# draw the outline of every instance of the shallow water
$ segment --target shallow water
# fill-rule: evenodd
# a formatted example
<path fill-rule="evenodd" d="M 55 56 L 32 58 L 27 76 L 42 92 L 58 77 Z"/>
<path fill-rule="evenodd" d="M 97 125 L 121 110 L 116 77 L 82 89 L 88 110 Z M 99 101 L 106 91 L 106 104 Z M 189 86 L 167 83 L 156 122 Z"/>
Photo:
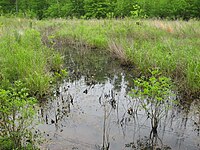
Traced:
<path fill-rule="evenodd" d="M 69 77 L 61 83 L 59 88 L 55 92 L 54 98 L 50 99 L 44 104 L 43 104 L 39 113 L 41 119 L 43 123 L 39 125 L 40 131 L 44 132 L 47 140 L 42 146 L 41 149 L 59 150 L 77 150 L 94 150 L 107 149 L 111 150 L 156 149 L 195 150 L 200 149 L 200 110 L 198 101 L 195 101 L 175 107 L 167 113 L 162 119 L 158 127 L 158 136 L 150 138 L 151 127 L 150 120 L 145 113 L 145 111 L 141 109 L 139 103 L 128 95 L 134 75 L 131 71 L 134 68 L 122 68 L 116 60 L 111 59 L 109 55 L 102 51 L 92 50 L 85 52 L 84 50 L 66 49 L 65 52 L 66 57 L 65 58 L 66 66 L 69 71 Z M 138 110 L 137 115 L 134 111 L 137 106 Z"/>

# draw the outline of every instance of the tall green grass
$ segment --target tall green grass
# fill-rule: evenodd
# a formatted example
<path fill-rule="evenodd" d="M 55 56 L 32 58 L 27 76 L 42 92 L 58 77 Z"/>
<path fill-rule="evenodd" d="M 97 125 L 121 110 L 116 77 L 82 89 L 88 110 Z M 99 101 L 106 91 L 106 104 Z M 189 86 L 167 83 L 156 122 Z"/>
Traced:
<path fill-rule="evenodd" d="M 136 66 L 137 70 L 145 74 L 147 74 L 149 68 L 160 68 L 164 74 L 174 79 L 178 86 L 180 91 L 191 93 L 199 93 L 200 89 L 200 66 L 199 62 L 200 56 L 200 22 L 194 20 L 184 21 L 139 20 L 123 19 L 125 20 L 86 20 L 88 21 L 80 20 L 66 20 L 60 21 L 61 25 L 58 30 L 54 30 L 53 35 L 64 40 L 69 39 L 72 41 L 81 42 L 84 46 L 102 48 L 109 50 L 113 56 L 119 58 L 123 64 L 130 63 Z"/>
<path fill-rule="evenodd" d="M 29 22 L 27 23 L 22 23 L 20 28 L 18 25 L 21 21 L 16 19 L 10 20 L 13 23 L 11 24 L 5 20 L 1 20 L 3 25 L 2 33 L 3 33 L 0 39 L 0 85 L 2 88 L 6 88 L 10 86 L 15 81 L 19 80 L 23 82 L 28 89 L 30 89 L 30 94 L 34 95 L 37 97 L 41 97 L 44 95 L 49 93 L 51 84 L 49 83 L 53 80 L 52 71 L 59 71 L 61 68 L 62 60 L 59 53 L 52 49 L 45 46 L 42 42 L 42 38 L 40 32 L 35 29 L 33 29 L 29 26 Z"/>
<path fill-rule="evenodd" d="M 38 26 L 38 21 L 25 19 L 0 17 L 0 103 L 1 107 L 0 112 L 0 129 L 3 133 L 0 133 L 0 149 L 37 149 L 36 147 L 38 143 L 36 134 L 34 132 L 35 120 L 34 120 L 36 97 L 38 100 L 42 100 L 46 94 L 49 94 L 51 86 L 52 81 L 56 80 L 58 75 L 60 76 L 67 72 L 61 70 L 62 61 L 61 56 L 58 52 L 49 47 L 45 46 L 42 41 L 41 29 L 47 25 L 42 22 Z"/>

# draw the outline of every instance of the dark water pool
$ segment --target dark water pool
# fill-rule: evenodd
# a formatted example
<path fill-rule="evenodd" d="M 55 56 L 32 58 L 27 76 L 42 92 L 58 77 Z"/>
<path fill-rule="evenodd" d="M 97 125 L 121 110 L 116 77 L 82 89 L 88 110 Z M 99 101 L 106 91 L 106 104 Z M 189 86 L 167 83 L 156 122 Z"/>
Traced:
<path fill-rule="evenodd" d="M 39 113 L 39 114 L 43 123 L 39 125 L 39 129 L 44 132 L 47 140 L 41 147 L 41 149 L 60 150 L 98 150 L 102 149 L 117 150 L 159 150 L 161 149 L 166 150 L 170 149 L 177 150 L 200 150 L 200 105 L 198 100 L 194 100 L 188 103 L 183 103 L 167 112 L 160 122 L 157 130 L 158 136 L 154 137 L 150 137 L 151 127 L 150 120 L 143 109 L 140 109 L 140 105 L 135 99 L 130 97 L 128 93 L 132 85 L 132 80 L 134 76 L 132 72 L 133 68 L 129 68 L 129 69 L 121 67 L 117 61 L 113 59 L 104 51 L 92 50 L 87 51 L 83 50 L 67 49 L 65 51 L 65 57 L 66 67 L 69 71 L 69 78 L 65 79 L 58 89 L 55 92 L 54 97 L 43 104 Z M 135 107 L 139 108 L 136 115 L 133 111 Z"/>

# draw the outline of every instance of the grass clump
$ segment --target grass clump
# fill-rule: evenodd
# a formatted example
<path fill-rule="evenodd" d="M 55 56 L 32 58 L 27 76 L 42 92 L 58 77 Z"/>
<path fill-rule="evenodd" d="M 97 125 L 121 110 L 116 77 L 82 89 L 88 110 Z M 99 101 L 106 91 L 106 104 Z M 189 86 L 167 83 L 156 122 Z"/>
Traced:
<path fill-rule="evenodd" d="M 8 36 L 2 38 L 2 42 L 0 43 L 1 51 L 1 67 L 2 83 L 6 82 L 11 83 L 16 80 L 21 79 L 26 82 L 27 86 L 31 87 L 28 85 L 33 77 L 34 76 L 42 76 L 41 72 L 45 74 L 44 70 L 45 65 L 45 61 L 44 61 L 40 58 L 45 56 L 40 49 L 39 51 L 38 48 L 40 44 L 37 38 L 38 38 L 38 32 L 37 32 L 33 30 L 27 30 L 22 36 L 20 41 L 18 37 L 7 35 Z M 32 34 L 32 37 L 36 36 L 36 38 L 29 41 L 30 35 L 27 34 Z M 46 87 L 42 87 L 44 91 Z M 46 77 L 42 77 L 43 79 Z"/>
<path fill-rule="evenodd" d="M 21 80 L 26 86 L 26 87 L 30 89 L 30 94 L 39 97 L 48 93 L 50 87 L 50 83 L 53 79 L 52 73 L 49 71 L 53 70 L 57 71 L 61 70 L 62 60 L 59 54 L 51 49 L 44 46 L 41 40 L 41 35 L 37 30 L 33 29 L 26 29 L 22 31 L 15 31 L 14 33 L 8 34 L 1 37 L 0 48 L 0 68 L 1 66 L 0 75 L 1 87 L 6 88 L 10 86 L 13 82 L 17 80 Z"/>
<path fill-rule="evenodd" d="M 105 30 L 100 26 L 102 26 L 102 22 L 98 20 L 88 21 L 89 22 L 82 20 L 70 20 L 65 23 L 64 23 L 62 27 L 59 28 L 59 30 L 54 30 L 56 31 L 52 34 L 55 34 L 55 37 L 68 38 L 71 43 L 74 43 L 74 41 L 80 45 L 85 46 L 89 48 L 106 48 L 107 46 L 107 38 Z"/>

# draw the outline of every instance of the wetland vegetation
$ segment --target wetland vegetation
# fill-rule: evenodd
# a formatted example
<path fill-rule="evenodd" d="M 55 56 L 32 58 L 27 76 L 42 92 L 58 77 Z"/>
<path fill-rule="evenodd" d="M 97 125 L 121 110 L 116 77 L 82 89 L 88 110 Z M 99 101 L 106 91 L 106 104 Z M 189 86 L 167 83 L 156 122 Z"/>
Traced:
<path fill-rule="evenodd" d="M 101 20 L 79 20 L 75 19 L 69 20 L 60 19 L 48 20 L 36 20 L 32 19 L 12 18 L 1 17 L 1 58 L 1 89 L 9 92 L 9 89 L 15 81 L 21 81 L 28 90 L 29 95 L 34 97 L 41 101 L 45 95 L 50 94 L 57 80 L 61 77 L 66 75 L 66 72 L 71 70 L 64 65 L 64 54 L 63 50 L 58 50 L 66 46 L 80 50 L 82 64 L 88 61 L 83 57 L 90 51 L 94 51 L 98 57 L 105 57 L 99 54 L 109 55 L 114 60 L 119 62 L 117 64 L 130 69 L 135 76 L 131 78 L 139 77 L 142 75 L 149 76 L 149 69 L 157 68 L 162 72 L 164 76 L 171 78 L 176 86 L 175 93 L 183 99 L 192 102 L 192 98 L 199 98 L 200 79 L 199 48 L 199 38 L 200 32 L 199 25 L 199 21 L 192 20 L 187 22 L 183 21 L 168 21 L 140 19 L 135 20 L 129 19 L 117 20 L 113 19 Z M 108 62 L 104 62 L 102 68 L 93 68 L 97 71 L 93 75 L 101 73 Z M 7 132 L 2 132 L 8 137 L 11 133 Z M 11 106 L 1 108 L 2 112 Z M 94 65 L 99 60 L 92 59 Z M 71 55 L 66 59 L 73 59 Z M 79 71 L 75 73 L 82 75 Z M 4 97 L 1 101 L 3 105 Z M 88 67 L 92 66 L 89 62 Z M 86 58 L 90 60 L 91 58 Z"/>
<path fill-rule="evenodd" d="M 199 149 L 200 107 L 200 24 L 199 17 L 200 5 L 199 0 L 174 0 L 170 2 L 166 0 L 159 0 L 157 6 L 154 1 L 138 0 L 132 1 L 112 0 L 65 0 L 61 1 L 57 0 L 43 1 L 32 0 L 28 1 L 22 0 L 9 1 L 4 0 L 0 2 L 0 104 L 0 150 L 19 149 L 55 149 L 58 145 L 64 149 L 147 149 L 183 149 L 184 147 L 192 149 Z M 41 142 L 40 137 L 45 137 L 50 141 Z M 174 139 L 177 143 L 167 139 Z"/>

